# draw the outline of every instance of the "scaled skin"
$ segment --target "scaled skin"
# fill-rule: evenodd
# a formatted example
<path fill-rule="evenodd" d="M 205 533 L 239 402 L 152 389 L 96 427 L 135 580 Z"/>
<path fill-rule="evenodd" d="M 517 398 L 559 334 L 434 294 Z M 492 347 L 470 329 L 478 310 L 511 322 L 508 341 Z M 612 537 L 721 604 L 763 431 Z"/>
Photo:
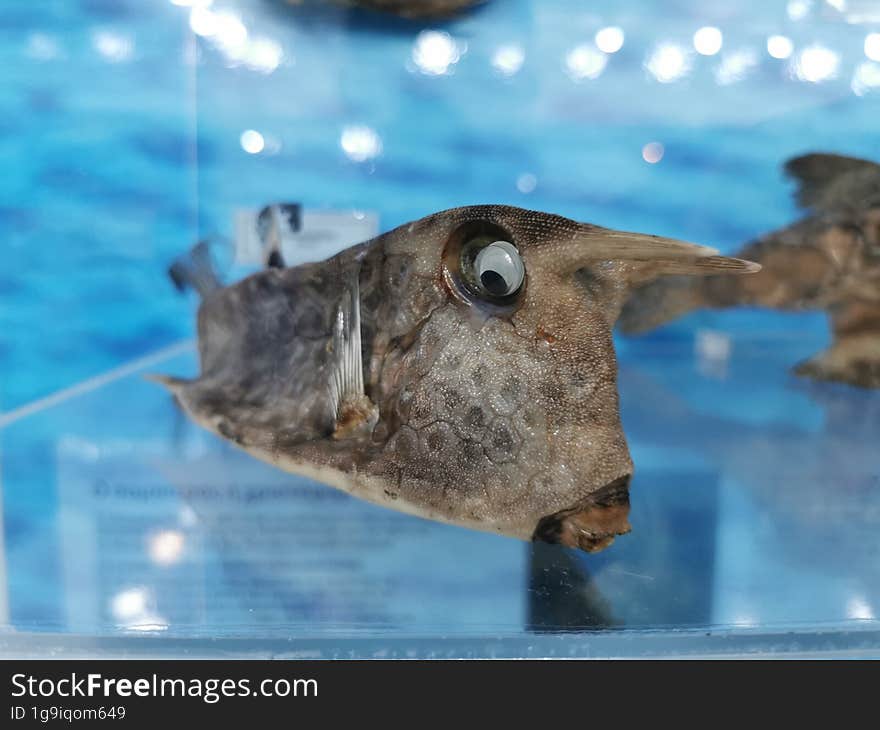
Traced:
<path fill-rule="evenodd" d="M 633 467 L 619 419 L 616 360 L 610 333 L 630 285 L 663 270 L 748 272 L 749 264 L 706 254 L 712 252 L 665 239 L 617 232 L 542 213 L 501 206 L 476 206 L 445 211 L 401 227 L 323 262 L 284 269 L 268 269 L 206 296 L 198 315 L 201 376 L 195 381 L 168 380 L 180 403 L 198 422 L 256 456 L 289 471 L 310 476 L 362 498 L 423 517 L 512 536 L 599 550 L 628 529 L 628 484 Z M 516 301 L 501 307 L 461 293 L 448 255 L 465 231 L 488 228 L 494 235 L 515 243 L 525 266 L 526 280 Z M 337 358 L 331 330 L 340 304 L 356 276 L 359 284 L 364 400 L 378 411 L 378 419 L 357 421 L 358 409 L 337 412 L 329 384 Z M 609 251 L 617 252 L 624 260 L 609 260 Z"/>
<path fill-rule="evenodd" d="M 710 277 L 700 280 L 681 277 L 655 281 L 636 290 L 622 313 L 621 328 L 628 333 L 644 332 L 700 307 L 723 308 L 740 305 L 799 311 L 821 309 L 828 312 L 834 341 L 827 350 L 796 366 L 795 373 L 816 379 L 838 381 L 866 388 L 880 388 L 880 166 L 869 161 L 824 154 L 811 154 L 788 161 L 785 171 L 799 182 L 798 202 L 812 214 L 790 226 L 767 235 L 744 247 L 737 255 L 760 263 L 764 269 L 755 276 L 742 278 Z"/>

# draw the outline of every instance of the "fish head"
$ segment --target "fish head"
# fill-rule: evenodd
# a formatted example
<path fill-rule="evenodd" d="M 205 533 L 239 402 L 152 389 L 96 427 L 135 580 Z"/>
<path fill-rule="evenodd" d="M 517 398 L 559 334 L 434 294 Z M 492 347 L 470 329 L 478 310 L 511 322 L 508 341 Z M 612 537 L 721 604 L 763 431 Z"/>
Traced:
<path fill-rule="evenodd" d="M 631 283 L 666 267 L 677 273 L 713 255 L 714 251 L 668 239 L 614 231 L 554 215 L 502 206 L 476 206 L 443 212 L 391 232 L 382 243 L 386 262 L 402 257 L 409 273 L 396 282 L 391 322 L 407 322 L 381 349 L 381 366 L 371 396 L 378 402 L 381 416 L 375 433 L 383 447 L 371 466 L 387 478 L 391 494 L 436 518 L 526 538 L 555 542 L 592 551 L 606 547 L 616 535 L 628 532 L 629 483 L 633 467 L 620 419 L 612 327 Z"/>

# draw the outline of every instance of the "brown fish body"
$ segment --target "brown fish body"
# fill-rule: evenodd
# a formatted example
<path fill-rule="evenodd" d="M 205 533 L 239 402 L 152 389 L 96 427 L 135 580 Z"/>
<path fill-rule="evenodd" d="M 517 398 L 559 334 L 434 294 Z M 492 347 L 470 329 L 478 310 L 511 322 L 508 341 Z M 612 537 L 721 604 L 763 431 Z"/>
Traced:
<path fill-rule="evenodd" d="M 790 311 L 827 310 L 834 339 L 831 348 L 796 367 L 796 373 L 817 379 L 836 380 L 864 387 L 880 387 L 880 164 L 820 153 L 790 160 L 785 170 L 799 182 L 798 201 L 813 212 L 808 217 L 750 243 L 735 255 L 761 263 L 762 271 L 753 277 L 707 277 L 701 280 L 674 278 L 650 282 L 635 291 L 623 311 L 620 325 L 625 332 L 644 332 L 700 307 L 757 306 Z"/>
<path fill-rule="evenodd" d="M 592 550 L 608 545 L 615 535 L 628 531 L 628 484 L 633 467 L 619 418 L 616 361 L 610 332 L 632 282 L 662 271 L 751 271 L 746 263 L 712 256 L 713 251 L 666 239 L 612 231 L 547 214 L 500 206 L 476 206 L 445 211 L 396 229 L 317 264 L 268 269 L 206 295 L 198 315 L 201 375 L 193 381 L 170 380 L 178 400 L 196 421 L 258 457 L 287 470 L 309 476 L 370 501 L 427 518 L 526 539 L 537 538 Z M 500 294 L 497 270 L 486 268 L 477 280 L 473 268 L 495 260 L 504 277 L 522 276 L 515 290 Z"/>

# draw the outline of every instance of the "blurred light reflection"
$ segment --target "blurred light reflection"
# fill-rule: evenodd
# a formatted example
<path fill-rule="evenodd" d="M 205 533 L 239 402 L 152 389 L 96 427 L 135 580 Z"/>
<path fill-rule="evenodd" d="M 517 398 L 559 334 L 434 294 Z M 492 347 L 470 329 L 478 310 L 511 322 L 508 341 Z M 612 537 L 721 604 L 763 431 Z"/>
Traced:
<path fill-rule="evenodd" d="M 126 61 L 132 57 L 134 48 L 134 42 L 129 36 L 110 31 L 97 31 L 92 36 L 92 44 L 96 51 L 107 60 L 114 63 L 118 63 Z"/>
<path fill-rule="evenodd" d="M 190 12 L 189 24 L 192 31 L 196 34 L 203 37 L 211 37 L 216 33 L 219 27 L 219 20 L 216 13 L 203 7 L 196 7 Z"/>
<path fill-rule="evenodd" d="M 164 530 L 153 535 L 149 538 L 148 545 L 148 550 L 150 558 L 154 563 L 164 566 L 168 566 L 178 562 L 182 555 L 185 543 L 184 535 L 180 532 L 175 530 Z"/>
<path fill-rule="evenodd" d="M 113 617 L 118 621 L 126 622 L 137 618 L 146 614 L 148 605 L 149 595 L 145 588 L 131 588 L 122 591 L 113 596 L 110 607 Z"/>
<path fill-rule="evenodd" d="M 59 46 L 56 40 L 52 37 L 43 33 L 33 33 L 28 38 L 27 44 L 25 52 L 28 57 L 36 60 L 45 61 L 56 59 L 61 55 Z"/>
<path fill-rule="evenodd" d="M 790 57 L 794 49 L 792 41 L 787 37 L 783 35 L 773 35 L 767 38 L 767 51 L 770 56 L 777 59 L 786 59 Z"/>
<path fill-rule="evenodd" d="M 596 79 L 601 75 L 607 64 L 607 55 L 603 53 L 590 44 L 582 44 L 572 49 L 567 55 L 565 61 L 566 71 L 571 78 L 576 81 L 587 79 Z"/>
<path fill-rule="evenodd" d="M 199 518 L 196 512 L 188 505 L 183 505 L 178 512 L 178 521 L 182 527 L 189 528 L 196 526 L 199 522 Z"/>
<path fill-rule="evenodd" d="M 851 87 L 854 93 L 859 96 L 863 96 L 870 91 L 880 88 L 880 64 L 869 62 L 864 62 L 857 67 L 852 80 Z"/>
<path fill-rule="evenodd" d="M 650 164 L 656 164 L 662 160 L 665 150 L 663 144 L 656 142 L 651 142 L 644 145 L 642 149 L 642 156 L 644 161 Z"/>
<path fill-rule="evenodd" d="M 696 31 L 693 37 L 693 44 L 695 49 L 699 54 L 707 56 L 715 55 L 721 50 L 723 43 L 723 36 L 721 31 L 717 27 L 705 26 Z"/>
<path fill-rule="evenodd" d="M 864 598 L 858 596 L 854 596 L 847 602 L 847 616 L 852 619 L 867 620 L 871 620 L 875 619 L 875 615 L 871 607 Z"/>
<path fill-rule="evenodd" d="M 248 32 L 242 21 L 236 14 L 229 12 L 216 13 L 216 28 L 211 38 L 229 60 L 235 63 L 243 61 L 247 55 L 249 46 L 248 41 Z"/>
<path fill-rule="evenodd" d="M 276 70 L 285 56 L 282 46 L 275 40 L 265 37 L 250 38 L 248 30 L 238 15 L 228 11 L 216 12 L 201 4 L 191 10 L 189 20 L 190 29 L 197 35 L 210 40 L 223 54 L 231 66 L 243 64 L 252 70 L 268 74 Z"/>
<path fill-rule="evenodd" d="M 265 140 L 262 134 L 255 130 L 250 129 L 243 131 L 240 137 L 240 143 L 243 150 L 250 154 L 259 154 L 265 147 Z"/>
<path fill-rule="evenodd" d="M 864 43 L 864 53 L 869 59 L 880 62 L 880 33 L 871 33 L 866 36 Z"/>
<path fill-rule="evenodd" d="M 532 192 L 535 190 L 537 183 L 537 179 L 535 175 L 531 173 L 521 173 L 517 179 L 516 185 L 518 190 L 522 193 L 527 194 Z"/>
<path fill-rule="evenodd" d="M 796 21 L 804 18 L 809 14 L 812 4 L 811 0 L 789 0 L 786 7 L 786 11 L 789 18 Z"/>
<path fill-rule="evenodd" d="M 253 70 L 259 71 L 266 74 L 273 72 L 280 64 L 284 55 L 281 45 L 275 41 L 267 38 L 255 38 L 252 43 L 248 44 L 245 54 L 244 59 L 245 64 Z"/>
<path fill-rule="evenodd" d="M 817 83 L 829 80 L 836 77 L 840 61 L 839 55 L 830 49 L 815 43 L 801 51 L 796 60 L 794 68 L 795 75 L 801 80 L 813 83 Z"/>
<path fill-rule="evenodd" d="M 156 614 L 151 610 L 152 596 L 146 588 L 136 587 L 123 590 L 113 596 L 110 605 L 110 612 L 115 621 L 128 629 L 141 630 L 165 630 L 168 626 L 167 621 L 162 617 Z"/>
<path fill-rule="evenodd" d="M 451 67 L 459 61 L 462 52 L 455 40 L 447 32 L 433 31 L 423 31 L 417 36 L 412 51 L 412 59 L 418 70 L 427 75 L 443 75 L 448 73 Z"/>
<path fill-rule="evenodd" d="M 610 54 L 615 53 L 621 49 L 624 43 L 625 38 L 624 31 L 619 27 L 613 26 L 600 29 L 595 36 L 595 41 L 596 45 L 602 52 Z"/>
<path fill-rule="evenodd" d="M 498 47 L 493 54 L 491 64 L 500 73 L 506 76 L 513 76 L 518 72 L 524 63 L 525 55 L 523 48 L 515 44 L 509 44 Z"/>
<path fill-rule="evenodd" d="M 372 128 L 365 126 L 349 126 L 344 128 L 340 140 L 340 145 L 346 155 L 355 162 L 364 162 L 377 156 L 381 153 L 382 145 L 380 137 Z"/>
<path fill-rule="evenodd" d="M 733 347 L 730 336 L 723 332 L 707 329 L 698 329 L 695 335 L 694 350 L 698 371 L 703 376 L 722 380 L 727 378 L 728 365 Z"/>
<path fill-rule="evenodd" d="M 672 43 L 663 43 L 655 48 L 645 63 L 645 67 L 660 83 L 667 83 L 675 81 L 683 77 L 690 71 L 691 63 L 688 53 L 683 47 Z"/>
<path fill-rule="evenodd" d="M 753 67 L 757 66 L 759 62 L 758 53 L 750 49 L 740 49 L 723 56 L 720 64 L 715 71 L 716 82 L 720 85 L 728 85 L 742 80 Z"/>
<path fill-rule="evenodd" d="M 168 623 L 161 616 L 148 616 L 145 620 L 128 624 L 125 628 L 129 630 L 150 632 L 163 631 L 168 630 Z"/>

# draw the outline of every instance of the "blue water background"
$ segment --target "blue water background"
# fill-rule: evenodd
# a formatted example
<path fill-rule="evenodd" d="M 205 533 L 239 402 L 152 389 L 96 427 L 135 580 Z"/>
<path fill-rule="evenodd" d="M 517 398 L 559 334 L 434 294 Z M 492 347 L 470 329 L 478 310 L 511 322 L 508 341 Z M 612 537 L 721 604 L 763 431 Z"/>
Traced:
<path fill-rule="evenodd" d="M 229 233 L 234 208 L 289 198 L 317 208 L 357 208 L 378 211 L 383 229 L 455 204 L 499 202 L 546 210 L 601 224 L 681 237 L 731 250 L 757 234 L 788 223 L 797 215 L 779 165 L 788 156 L 818 149 L 871 157 L 880 152 L 879 92 L 852 85 L 860 66 L 870 65 L 863 52 L 864 36 L 879 25 L 854 21 L 829 3 L 806 3 L 806 15 L 794 21 L 786 3 L 610 2 L 497 0 L 450 22 L 406 22 L 315 3 L 293 8 L 268 0 L 215 0 L 212 11 L 235 13 L 251 39 L 267 40 L 284 50 L 278 67 L 268 73 L 241 62 L 210 38 L 196 38 L 190 29 L 191 9 L 161 0 L 61 0 L 36 3 L 6 3 L 0 14 L 0 158 L 5 162 L 0 191 L 0 410 L 9 410 L 193 333 L 193 300 L 177 297 L 164 275 L 167 263 L 202 234 Z M 825 336 L 822 318 L 701 314 L 655 336 L 662 339 L 707 323 L 755 331 L 796 330 L 804 335 L 804 356 L 820 347 Z M 620 25 L 626 41 L 596 79 L 573 79 L 565 61 L 574 48 L 591 45 L 597 29 Z M 425 74 L 413 58 L 423 30 L 447 33 L 460 57 L 439 75 Z M 645 67 L 646 59 L 663 42 L 686 48 L 689 72 L 671 83 L 659 83 Z M 834 77 L 816 84 L 798 79 L 793 69 L 802 50 L 818 44 L 839 56 Z M 339 141 L 349 127 L 367 127 L 380 139 L 381 153 L 360 163 L 347 156 Z M 722 53 L 710 57 L 694 54 L 690 36 L 702 25 L 716 25 L 725 33 Z M 755 60 L 736 81 L 720 84 L 716 71 L 727 55 L 738 51 Z M 517 46 L 524 60 L 515 75 L 503 75 L 491 63 L 500 46 Z M 772 59 L 766 51 L 766 36 L 783 33 L 792 39 L 795 51 L 789 60 Z M 268 142 L 260 155 L 244 152 L 239 139 L 250 128 Z M 644 162 L 641 149 L 649 142 L 662 142 L 666 152 L 658 165 Z"/>

